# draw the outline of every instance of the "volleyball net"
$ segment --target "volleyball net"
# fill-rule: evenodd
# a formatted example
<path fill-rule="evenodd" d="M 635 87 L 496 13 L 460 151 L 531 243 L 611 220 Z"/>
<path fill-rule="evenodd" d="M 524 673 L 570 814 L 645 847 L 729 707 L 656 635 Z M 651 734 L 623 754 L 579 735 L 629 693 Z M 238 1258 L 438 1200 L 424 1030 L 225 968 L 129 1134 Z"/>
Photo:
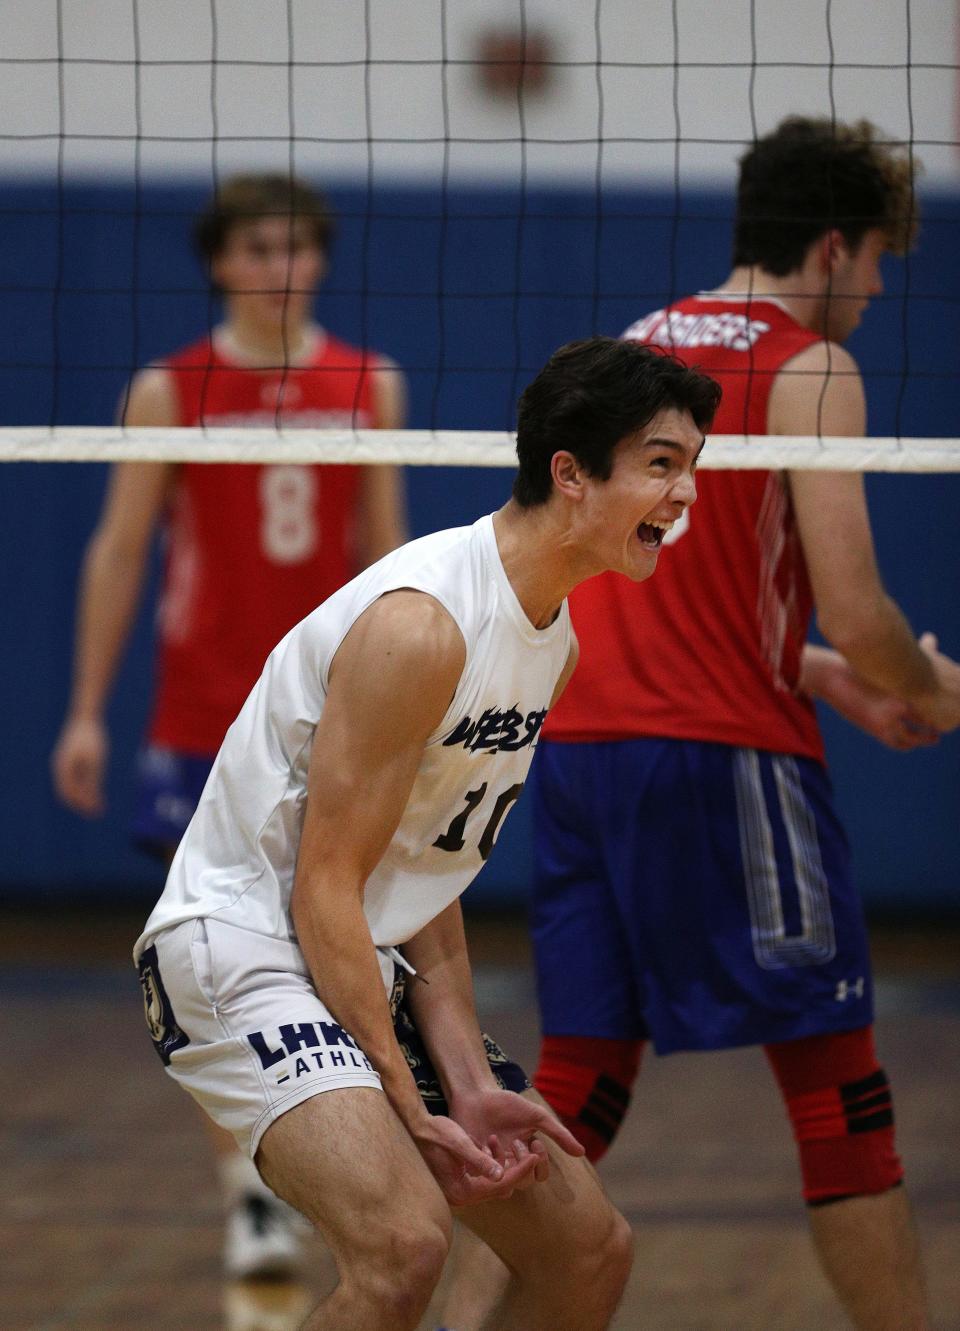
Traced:
<path fill-rule="evenodd" d="M 73 427 L 28 429 L 12 427 L 0 430 L 0 461 L 91 462 L 170 462 L 400 465 L 505 468 L 516 466 L 515 441 L 510 433 L 491 431 L 366 430 L 230 428 L 125 428 Z M 793 437 L 712 435 L 697 465 L 702 469 L 768 469 L 897 472 L 960 472 L 960 439 L 807 436 Z"/>
<path fill-rule="evenodd" d="M 0 336 L 0 376 L 6 407 L 0 438 L 0 460 L 366 462 L 512 467 L 512 414 L 521 389 L 560 343 L 598 332 L 616 335 L 642 314 L 723 278 L 728 267 L 736 159 L 789 112 L 875 122 L 922 167 L 920 248 L 896 262 L 856 345 L 877 438 L 711 438 L 702 466 L 959 471 L 960 441 L 947 436 L 960 402 L 954 351 L 960 340 L 960 279 L 954 238 L 960 179 L 957 133 L 956 13 L 935 0 L 827 0 L 801 7 L 784 0 L 650 0 L 585 0 L 561 13 L 548 0 L 415 0 L 324 7 L 309 0 L 211 0 L 191 7 L 132 0 L 59 0 L 53 8 L 9 15 L 0 106 L 2 282 L 9 313 Z M 252 428 L 155 429 L 110 426 L 124 385 L 142 365 L 212 328 L 219 311 L 188 245 L 191 216 L 200 201 L 238 170 L 284 170 L 321 185 L 332 198 L 340 232 L 318 306 L 320 323 L 393 357 L 410 380 L 411 430 Z"/>

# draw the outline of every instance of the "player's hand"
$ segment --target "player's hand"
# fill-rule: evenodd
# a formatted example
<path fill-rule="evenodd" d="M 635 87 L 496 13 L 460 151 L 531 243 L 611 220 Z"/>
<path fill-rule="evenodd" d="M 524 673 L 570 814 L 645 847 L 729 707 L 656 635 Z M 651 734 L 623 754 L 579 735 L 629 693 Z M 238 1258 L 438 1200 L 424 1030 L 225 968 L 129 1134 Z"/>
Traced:
<path fill-rule="evenodd" d="M 472 1095 L 451 1098 L 450 1115 L 465 1129 L 473 1140 L 484 1143 L 507 1170 L 516 1163 L 533 1165 L 532 1170 L 521 1177 L 514 1187 L 522 1187 L 545 1181 L 549 1174 L 549 1158 L 542 1137 L 551 1138 L 566 1154 L 576 1157 L 584 1155 L 584 1148 L 547 1108 L 534 1099 L 495 1087 Z"/>
<path fill-rule="evenodd" d="M 880 701 L 870 707 L 867 720 L 862 728 L 872 736 L 894 750 L 905 752 L 920 747 L 936 744 L 939 740 L 941 732 L 926 723 L 912 708 L 896 699 L 884 695 Z"/>
<path fill-rule="evenodd" d="M 831 705 L 849 721 L 880 742 L 898 751 L 906 751 L 938 742 L 940 731 L 916 707 L 874 686 L 855 673 L 842 655 L 833 649 L 807 644 L 804 649 L 802 685 Z"/>
<path fill-rule="evenodd" d="M 101 721 L 90 719 L 77 719 L 66 722 L 51 756 L 51 770 L 56 793 L 65 804 L 76 812 L 88 817 L 100 816 L 105 808 L 103 785 L 109 750 L 109 743 L 106 730 Z"/>
<path fill-rule="evenodd" d="M 505 1164 L 496 1159 L 491 1144 L 487 1143 L 483 1150 L 451 1117 L 431 1116 L 413 1132 L 414 1141 L 451 1207 L 459 1207 L 489 1200 L 507 1197 L 535 1171 L 536 1157 L 532 1154 Z"/>
<path fill-rule="evenodd" d="M 862 681 L 858 681 L 862 692 L 861 707 L 854 719 L 861 729 L 885 745 L 897 751 L 904 752 L 920 747 L 936 744 L 940 737 L 940 732 L 928 723 L 911 707 L 899 699 L 874 688 Z"/>
<path fill-rule="evenodd" d="M 914 710 L 922 717 L 923 721 L 941 733 L 946 733 L 960 726 L 960 665 L 949 657 L 939 651 L 937 636 L 927 631 L 920 637 L 919 644 L 932 663 L 937 687 L 931 695 L 913 701 Z"/>

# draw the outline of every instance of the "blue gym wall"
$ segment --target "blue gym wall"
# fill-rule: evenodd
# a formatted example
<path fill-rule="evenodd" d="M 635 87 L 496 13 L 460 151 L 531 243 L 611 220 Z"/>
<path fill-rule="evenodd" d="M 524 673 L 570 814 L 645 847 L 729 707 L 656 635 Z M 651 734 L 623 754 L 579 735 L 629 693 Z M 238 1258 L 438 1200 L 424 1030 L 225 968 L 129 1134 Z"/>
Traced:
<path fill-rule="evenodd" d="M 412 427 L 509 427 L 518 390 L 558 344 L 594 330 L 616 333 L 639 314 L 673 296 L 719 280 L 728 267 L 730 198 L 720 193 L 609 193 L 530 191 L 379 189 L 340 188 L 330 191 L 341 222 L 331 275 L 318 304 L 318 318 L 343 336 L 388 351 L 409 373 Z M 128 844 L 132 762 L 151 687 L 151 612 L 148 596 L 110 710 L 113 744 L 108 816 L 88 824 L 56 805 L 46 767 L 67 696 L 77 564 L 99 508 L 105 477 L 103 466 L 15 464 L 0 468 L 0 559 L 3 617 L 0 695 L 7 704 L 0 766 L 0 898 L 151 897 L 160 885 L 158 870 Z M 212 307 L 184 237 L 202 195 L 180 185 L 119 188 L 6 183 L 0 204 L 0 279 L 6 306 L 0 325 L 0 417 L 4 424 L 93 424 L 111 421 L 122 386 L 134 367 L 196 336 L 209 322 Z M 934 750 L 894 756 L 834 719 L 825 717 L 830 759 L 863 893 L 874 910 L 943 912 L 960 910 L 960 740 L 951 737 Z M 866 373 L 872 434 L 957 435 L 960 394 L 954 375 L 960 335 L 960 260 L 955 233 L 958 197 L 926 197 L 922 245 L 906 264 L 889 262 L 887 296 L 873 307 L 850 345 Z M 960 475 L 868 478 L 878 546 L 887 584 L 917 629 L 935 628 L 947 650 L 960 656 Z M 500 470 L 416 468 L 406 473 L 414 534 L 471 520 L 504 500 L 511 476 Z M 524 899 L 529 866 L 529 816 L 522 800 L 469 899 L 497 903 Z"/>

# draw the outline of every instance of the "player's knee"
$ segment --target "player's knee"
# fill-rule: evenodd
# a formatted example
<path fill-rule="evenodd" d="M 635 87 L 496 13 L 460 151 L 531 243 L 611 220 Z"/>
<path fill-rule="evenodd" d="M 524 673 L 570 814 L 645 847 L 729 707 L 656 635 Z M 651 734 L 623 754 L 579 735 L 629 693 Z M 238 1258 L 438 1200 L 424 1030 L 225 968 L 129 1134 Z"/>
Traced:
<path fill-rule="evenodd" d="M 564 1036 L 544 1036 L 539 1063 L 534 1079 L 535 1087 L 585 1148 L 588 1159 L 598 1161 L 612 1143 L 626 1114 L 643 1047 L 642 1041 Z"/>
<path fill-rule="evenodd" d="M 451 1228 L 449 1224 L 441 1224 L 431 1220 L 407 1226 L 391 1235 L 387 1251 L 387 1262 L 394 1270 L 408 1274 L 417 1282 L 428 1284 L 432 1289 L 439 1277 L 448 1255 L 451 1241 Z"/>
<path fill-rule="evenodd" d="M 633 1263 L 635 1247 L 633 1231 L 629 1223 L 618 1211 L 614 1210 L 612 1224 L 603 1249 L 603 1277 L 608 1287 L 618 1298 L 627 1282 Z"/>
<path fill-rule="evenodd" d="M 634 1256 L 634 1238 L 629 1222 L 611 1205 L 602 1227 L 592 1233 L 589 1239 L 577 1245 L 576 1251 L 568 1256 L 565 1265 L 565 1275 L 572 1294 L 589 1289 L 592 1302 L 612 1310 L 618 1303 L 629 1276 Z"/>
<path fill-rule="evenodd" d="M 875 1054 L 871 1027 L 859 1030 L 770 1046 L 767 1050 L 782 1089 L 798 1148 L 803 1179 L 803 1197 L 809 1205 L 819 1206 L 847 1198 L 882 1193 L 902 1182 L 903 1171 L 895 1145 L 893 1107 L 888 1079 Z"/>
<path fill-rule="evenodd" d="M 548 1278 L 561 1293 L 565 1285 L 570 1292 L 582 1290 L 618 1292 L 626 1281 L 632 1265 L 634 1250 L 634 1237 L 628 1221 L 602 1194 L 598 1194 L 595 1205 L 581 1215 L 575 1228 L 567 1236 L 567 1241 L 557 1240 L 551 1246 L 548 1261 L 553 1263 L 555 1270 Z M 545 1264 L 542 1257 L 538 1265 L 542 1268 Z"/>
<path fill-rule="evenodd" d="M 407 1222 L 394 1226 L 380 1235 L 374 1244 L 375 1251 L 366 1251 L 350 1270 L 350 1280 L 356 1289 L 360 1302 L 376 1310 L 384 1326 L 400 1328 L 417 1325 L 440 1279 L 450 1246 L 450 1227 L 430 1219 L 411 1217 Z"/>

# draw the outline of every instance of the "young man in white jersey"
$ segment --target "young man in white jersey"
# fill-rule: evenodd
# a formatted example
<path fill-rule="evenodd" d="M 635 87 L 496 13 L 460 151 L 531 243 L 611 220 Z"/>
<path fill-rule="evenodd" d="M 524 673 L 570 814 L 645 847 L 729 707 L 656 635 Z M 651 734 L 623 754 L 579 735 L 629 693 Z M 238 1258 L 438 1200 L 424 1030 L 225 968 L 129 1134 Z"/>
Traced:
<path fill-rule="evenodd" d="M 577 656 L 564 597 L 583 579 L 611 568 L 638 582 L 653 573 L 663 535 L 695 499 L 694 466 L 720 395 L 715 383 L 654 350 L 597 337 L 558 351 L 521 398 L 518 431 L 519 471 L 511 500 L 472 527 L 438 533 L 400 548 L 348 584 L 281 640 L 227 737 L 173 863 L 166 889 L 136 946 L 151 1034 L 168 1070 L 255 1161 L 267 1184 L 315 1223 L 335 1256 L 341 1282 L 304 1325 L 312 1331 L 414 1331 L 428 1304 L 448 1252 L 452 1210 L 503 1259 L 513 1274 L 495 1325 L 502 1330 L 600 1331 L 609 1325 L 630 1269 L 630 1228 L 610 1204 L 576 1142 L 477 1025 L 458 897 L 483 865 L 505 814 L 519 795 L 544 716 L 571 672 Z"/>

